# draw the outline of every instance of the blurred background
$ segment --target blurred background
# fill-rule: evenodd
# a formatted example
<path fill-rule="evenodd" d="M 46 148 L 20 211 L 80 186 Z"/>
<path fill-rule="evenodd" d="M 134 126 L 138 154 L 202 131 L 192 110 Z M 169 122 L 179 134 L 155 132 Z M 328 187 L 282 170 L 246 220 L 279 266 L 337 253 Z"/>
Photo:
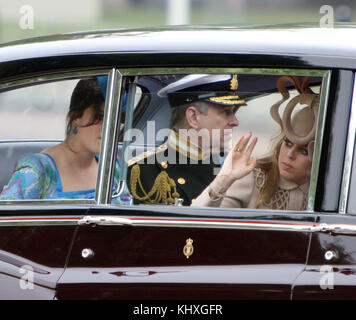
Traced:
<path fill-rule="evenodd" d="M 190 24 L 271 24 L 282 23 L 286 24 L 295 23 L 314 23 L 318 24 L 326 13 L 332 16 L 333 21 L 356 21 L 356 0 L 350 0 L 215 0 L 60 0 L 0 0 L 0 43 L 37 36 L 77 31 L 100 29 L 135 28 L 154 26 Z"/>

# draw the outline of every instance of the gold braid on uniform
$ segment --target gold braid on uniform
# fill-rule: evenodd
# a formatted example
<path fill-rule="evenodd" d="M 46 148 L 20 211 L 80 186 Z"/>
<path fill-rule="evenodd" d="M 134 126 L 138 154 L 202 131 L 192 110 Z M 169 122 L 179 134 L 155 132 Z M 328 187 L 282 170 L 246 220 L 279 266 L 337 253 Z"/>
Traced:
<path fill-rule="evenodd" d="M 140 179 L 140 168 L 138 164 L 137 164 L 132 167 L 131 174 L 130 185 L 133 196 L 137 199 L 141 201 L 146 201 L 150 203 L 158 203 L 162 201 L 162 203 L 174 204 L 175 201 L 174 198 L 179 198 L 179 194 L 176 189 L 176 185 L 173 179 L 168 176 L 167 172 L 161 171 L 157 176 L 151 189 L 148 193 L 143 189 L 142 183 Z M 144 195 L 142 197 L 137 194 L 136 190 L 137 184 Z M 171 191 L 173 188 L 173 194 Z"/>

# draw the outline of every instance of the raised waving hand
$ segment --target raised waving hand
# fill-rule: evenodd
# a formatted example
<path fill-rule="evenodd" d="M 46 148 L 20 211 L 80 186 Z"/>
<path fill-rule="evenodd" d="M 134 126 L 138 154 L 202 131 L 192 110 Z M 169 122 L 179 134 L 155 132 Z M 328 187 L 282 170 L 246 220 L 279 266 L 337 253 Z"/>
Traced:
<path fill-rule="evenodd" d="M 248 174 L 256 167 L 257 163 L 257 158 L 255 157 L 251 159 L 251 155 L 257 142 L 257 137 L 253 138 L 251 142 L 250 141 L 253 134 L 249 131 L 245 136 L 240 137 L 226 158 L 222 167 L 220 171 L 215 180 L 221 190 L 227 190 L 234 181 L 242 178 Z"/>

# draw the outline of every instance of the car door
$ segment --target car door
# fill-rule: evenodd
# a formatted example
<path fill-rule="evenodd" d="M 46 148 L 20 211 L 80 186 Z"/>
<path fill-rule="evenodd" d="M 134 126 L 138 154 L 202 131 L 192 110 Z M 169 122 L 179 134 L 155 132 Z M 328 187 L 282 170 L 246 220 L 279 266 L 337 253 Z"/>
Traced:
<path fill-rule="evenodd" d="M 76 236 L 66 270 L 58 283 L 57 299 L 77 298 L 82 299 L 104 298 L 111 299 L 290 299 L 291 285 L 304 268 L 310 239 L 309 231 L 314 225 L 314 215 L 289 214 L 287 219 L 284 215 L 271 215 L 267 213 L 228 216 L 212 214 L 208 217 L 197 218 L 200 210 L 189 210 L 193 217 L 179 215 L 181 210 L 159 208 L 131 211 L 129 216 L 120 214 L 121 210 L 113 209 L 113 216 L 108 216 L 108 209 L 92 209 L 89 216 L 78 221 L 81 225 Z"/>
<path fill-rule="evenodd" d="M 321 143 L 316 145 L 308 206 L 307 211 L 294 211 L 221 208 L 206 208 L 146 204 L 126 206 L 108 205 L 91 208 L 87 216 L 78 220 L 79 227 L 73 245 L 66 269 L 58 284 L 56 298 L 61 299 L 77 298 L 122 299 L 291 299 L 292 285 L 305 268 L 311 237 L 320 230 L 318 216 L 314 211 L 315 191 L 320 157 Z M 325 85 L 321 91 L 320 120 L 317 137 L 321 142 L 327 99 L 328 72 L 314 70 L 313 75 L 318 75 Z M 251 75 L 260 73 L 254 69 L 250 71 L 235 69 L 212 69 L 191 70 L 186 68 L 185 73 L 244 73 Z M 281 70 L 272 69 L 261 71 L 260 75 L 267 74 L 277 77 L 283 74 L 300 76 L 309 74 L 308 70 Z M 118 78 L 117 89 L 125 86 L 125 76 L 142 75 L 142 71 L 119 69 L 123 79 Z M 152 75 L 164 74 L 164 78 L 182 71 L 164 70 L 150 70 Z M 132 120 L 128 120 L 130 113 L 130 102 L 126 103 L 125 130 L 132 128 Z M 270 88 L 259 91 L 255 87 L 246 93 L 263 97 Z M 150 136 L 146 136 L 143 128 L 134 140 L 147 143 Z M 139 150 L 145 150 L 146 145 L 132 144 L 131 140 L 126 146 Z M 125 175 L 122 179 L 122 189 L 127 188 Z M 266 82 L 275 86 L 275 77 Z M 251 78 L 250 83 L 255 85 L 257 78 Z M 133 87 L 144 79 L 140 77 Z M 257 105 L 265 105 L 259 99 Z M 126 148 L 124 140 L 121 147 Z M 127 171 L 123 168 L 123 176 Z"/>
<path fill-rule="evenodd" d="M 1 210 L 2 216 L 0 220 L 0 237 L 1 241 L 0 250 L 0 282 L 1 286 L 0 295 L 0 299 L 11 300 L 19 300 L 54 299 L 56 284 L 64 269 L 66 260 L 74 237 L 76 228 L 76 216 L 82 216 L 87 211 L 86 207 L 82 209 L 47 206 L 38 206 L 32 203 L 30 211 L 22 206 L 12 206 L 12 210 Z M 75 216 L 63 216 L 63 211 L 69 211 Z"/>
<path fill-rule="evenodd" d="M 330 156 L 325 162 L 326 169 L 322 184 L 325 192 L 330 194 L 329 198 L 324 198 L 321 203 L 321 209 L 328 212 L 317 216 L 317 220 L 324 231 L 313 234 L 306 268 L 296 280 L 293 286 L 293 299 L 355 299 L 354 288 L 356 282 L 355 271 L 356 224 L 355 213 L 355 157 L 355 86 L 354 75 L 352 71 L 341 70 L 334 75 L 338 80 L 333 87 L 336 94 L 334 110 L 331 120 L 330 130 L 331 134 L 327 152 Z M 336 154 L 345 154 L 344 162 L 337 160 Z M 331 188 L 338 191 L 333 193 L 328 193 Z M 341 181 L 335 187 L 335 181 Z M 329 201 L 335 197 L 337 201 Z M 345 144 L 339 142 L 345 140 Z"/>
<path fill-rule="evenodd" d="M 95 201 L 86 199 L 73 200 L 69 199 L 19 199 L 18 194 L 1 195 L 0 206 L 0 299 L 55 299 L 56 285 L 64 270 L 76 231 L 78 227 L 77 220 L 84 216 Z M 2 167 L 0 174 L 0 190 L 9 183 L 17 161 L 25 154 L 34 154 L 63 141 L 69 102 L 73 88 L 80 78 L 90 77 L 107 73 L 107 71 L 98 71 L 48 74 L 24 79 L 19 76 L 1 86 L 0 101 L 1 116 L 0 141 L 0 160 Z M 20 189 L 21 182 L 16 180 L 12 185 Z"/>

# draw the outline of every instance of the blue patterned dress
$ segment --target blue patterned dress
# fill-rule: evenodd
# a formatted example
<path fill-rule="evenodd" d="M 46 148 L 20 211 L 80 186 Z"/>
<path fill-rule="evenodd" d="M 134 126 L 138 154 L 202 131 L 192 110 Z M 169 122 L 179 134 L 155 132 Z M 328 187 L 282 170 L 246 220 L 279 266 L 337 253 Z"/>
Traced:
<path fill-rule="evenodd" d="M 24 154 L 17 163 L 9 183 L 4 188 L 0 195 L 0 200 L 42 199 L 93 199 L 95 194 L 95 189 L 75 191 L 70 191 L 66 192 L 62 191 L 62 184 L 58 170 L 54 160 L 48 153 L 37 153 L 35 154 Z M 131 198 L 128 192 L 126 192 L 118 198 L 113 198 L 113 203 L 120 204 L 130 204 Z M 114 191 L 117 188 L 119 175 L 119 160 L 116 163 L 113 187 Z"/>

